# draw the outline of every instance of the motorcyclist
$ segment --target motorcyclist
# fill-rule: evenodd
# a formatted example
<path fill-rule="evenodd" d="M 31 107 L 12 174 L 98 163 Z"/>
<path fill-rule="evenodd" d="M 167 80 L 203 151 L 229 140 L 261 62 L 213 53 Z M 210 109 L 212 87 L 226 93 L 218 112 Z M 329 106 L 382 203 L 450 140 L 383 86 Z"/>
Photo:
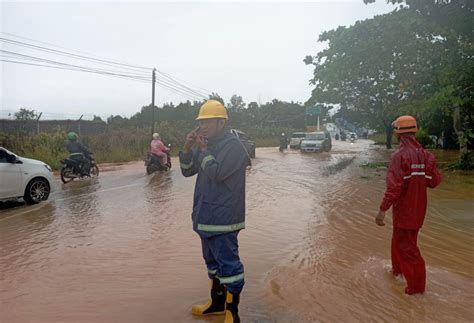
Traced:
<path fill-rule="evenodd" d="M 280 151 L 284 151 L 282 150 L 287 149 L 288 141 L 287 137 L 285 133 L 281 133 L 280 140 Z"/>
<path fill-rule="evenodd" d="M 340 137 L 341 141 L 345 141 L 346 139 L 346 133 L 343 131 L 341 131 Z"/>
<path fill-rule="evenodd" d="M 81 173 L 82 176 L 90 174 L 90 158 L 91 152 L 83 145 L 78 141 L 78 135 L 74 132 L 69 132 L 67 136 L 68 140 L 66 144 L 66 149 L 70 154 L 68 158 L 77 162 L 78 162 Z"/>
<path fill-rule="evenodd" d="M 350 141 L 355 141 L 356 137 L 355 139 L 355 134 L 353 133 L 351 133 L 350 137 Z"/>
<path fill-rule="evenodd" d="M 335 139 L 338 140 L 339 140 L 339 135 L 337 132 L 335 135 Z"/>
<path fill-rule="evenodd" d="M 162 165 L 167 165 L 168 161 L 168 157 L 167 152 L 171 149 L 167 147 L 166 147 L 161 140 L 159 133 L 153 133 L 152 138 L 152 140 L 150 144 L 150 152 L 155 155 L 159 158 Z"/>

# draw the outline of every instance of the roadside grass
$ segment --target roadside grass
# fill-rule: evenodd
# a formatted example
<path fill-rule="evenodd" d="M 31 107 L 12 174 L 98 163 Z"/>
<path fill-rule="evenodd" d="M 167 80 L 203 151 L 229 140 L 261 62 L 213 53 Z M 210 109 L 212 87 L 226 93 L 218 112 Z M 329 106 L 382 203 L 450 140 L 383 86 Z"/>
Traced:
<path fill-rule="evenodd" d="M 326 166 L 323 172 L 323 175 L 326 176 L 332 175 L 337 173 L 344 169 L 351 164 L 356 157 L 354 155 L 353 157 L 347 158 L 343 158 L 339 160 L 339 161 L 332 165 Z"/>
<path fill-rule="evenodd" d="M 111 130 L 101 134 L 80 136 L 80 140 L 93 154 L 95 160 L 100 163 L 126 162 L 144 160 L 151 140 L 151 134 L 149 129 L 126 129 L 124 130 Z M 60 161 L 69 155 L 65 148 L 67 135 L 65 130 L 58 128 L 54 132 L 35 135 L 0 133 L 0 146 L 10 150 L 20 156 L 40 160 L 51 166 L 54 170 L 58 170 L 60 166 Z M 177 156 L 184 143 L 184 139 L 188 130 L 185 125 L 162 122 L 156 128 L 166 143 L 171 145 L 171 156 Z M 266 127 L 268 128 L 243 129 L 255 143 L 257 147 L 278 146 L 280 134 L 284 132 L 290 135 L 293 130 L 288 128 Z"/>
<path fill-rule="evenodd" d="M 377 162 L 370 162 L 360 165 L 361 168 L 370 169 L 388 168 L 389 163 L 388 161 L 384 161 L 380 162 L 381 161 Z"/>

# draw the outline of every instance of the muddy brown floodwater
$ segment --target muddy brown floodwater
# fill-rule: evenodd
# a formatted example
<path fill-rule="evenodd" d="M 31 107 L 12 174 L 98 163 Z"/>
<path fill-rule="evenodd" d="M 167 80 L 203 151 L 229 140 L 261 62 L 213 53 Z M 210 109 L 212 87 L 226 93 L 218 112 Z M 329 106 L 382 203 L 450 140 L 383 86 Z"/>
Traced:
<path fill-rule="evenodd" d="M 465 322 L 474 320 L 474 232 L 473 205 L 474 178 L 461 173 L 444 173 L 444 181 L 438 189 L 430 191 L 427 219 L 419 237 L 419 243 L 427 265 L 427 292 L 421 296 L 407 296 L 403 293 L 404 283 L 390 277 L 390 226 L 377 227 L 373 222 L 384 188 L 385 170 L 359 167 L 368 161 L 387 161 L 390 154 L 374 147 L 370 141 L 358 140 L 355 144 L 335 141 L 332 153 L 302 154 L 297 151 L 278 152 L 277 148 L 257 149 L 257 157 L 247 175 L 247 228 L 240 233 L 241 257 L 245 265 L 246 279 L 240 311 L 244 322 L 318 322 L 361 321 Z M 209 286 L 205 267 L 201 258 L 199 238 L 192 230 L 190 217 L 194 179 L 184 178 L 177 167 L 168 173 L 146 176 L 142 163 L 130 163 L 102 172 L 98 180 L 77 182 L 64 185 L 56 182 L 56 191 L 48 201 L 37 206 L 14 205 L 0 210 L 0 322 L 222 322 L 222 317 L 194 318 L 190 313 L 191 304 L 207 300 Z"/>

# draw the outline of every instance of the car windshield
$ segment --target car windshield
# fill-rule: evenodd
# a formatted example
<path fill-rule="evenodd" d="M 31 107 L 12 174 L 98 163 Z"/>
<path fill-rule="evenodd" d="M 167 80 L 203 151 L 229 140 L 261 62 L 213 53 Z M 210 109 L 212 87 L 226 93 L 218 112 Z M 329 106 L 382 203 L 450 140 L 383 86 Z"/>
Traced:
<path fill-rule="evenodd" d="M 303 138 L 305 137 L 305 133 L 293 133 L 291 136 L 291 138 Z"/>
<path fill-rule="evenodd" d="M 3 147 L 0 147 L 0 150 L 2 150 L 11 155 L 17 156 L 16 155 L 7 149 Z"/>
<path fill-rule="evenodd" d="M 307 133 L 305 139 L 310 140 L 324 140 L 325 138 L 325 137 L 324 133 L 309 133 L 308 135 Z"/>

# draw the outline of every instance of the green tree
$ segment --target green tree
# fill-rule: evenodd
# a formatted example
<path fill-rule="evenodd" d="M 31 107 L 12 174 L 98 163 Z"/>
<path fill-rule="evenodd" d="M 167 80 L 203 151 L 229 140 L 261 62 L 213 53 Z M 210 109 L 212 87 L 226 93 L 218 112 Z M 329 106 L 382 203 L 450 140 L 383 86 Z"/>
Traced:
<path fill-rule="evenodd" d="M 39 114 L 36 113 L 35 110 L 28 109 L 26 108 L 20 108 L 19 111 L 14 114 L 16 120 L 26 121 L 31 120 L 35 120 L 38 118 Z"/>
<path fill-rule="evenodd" d="M 304 63 L 314 65 L 314 78 L 310 81 L 315 85 L 310 101 L 339 104 L 342 112 L 352 116 L 357 123 L 381 130 L 387 129 L 387 147 L 390 143 L 390 122 L 399 115 L 410 112 L 420 120 L 426 120 L 435 115 L 433 108 L 444 115 L 454 116 L 455 109 L 461 110 L 461 120 L 472 120 L 472 95 L 465 93 L 472 82 L 473 67 L 472 30 L 472 2 L 464 1 L 434 1 L 408 0 L 393 12 L 355 23 L 355 25 L 325 32 L 320 35 L 319 41 L 328 43 L 328 48 L 314 56 L 306 56 Z M 435 104 L 433 97 L 444 97 L 442 108 Z M 462 121 L 464 134 L 472 125 Z M 392 0 L 393 4 L 403 2 Z"/>

